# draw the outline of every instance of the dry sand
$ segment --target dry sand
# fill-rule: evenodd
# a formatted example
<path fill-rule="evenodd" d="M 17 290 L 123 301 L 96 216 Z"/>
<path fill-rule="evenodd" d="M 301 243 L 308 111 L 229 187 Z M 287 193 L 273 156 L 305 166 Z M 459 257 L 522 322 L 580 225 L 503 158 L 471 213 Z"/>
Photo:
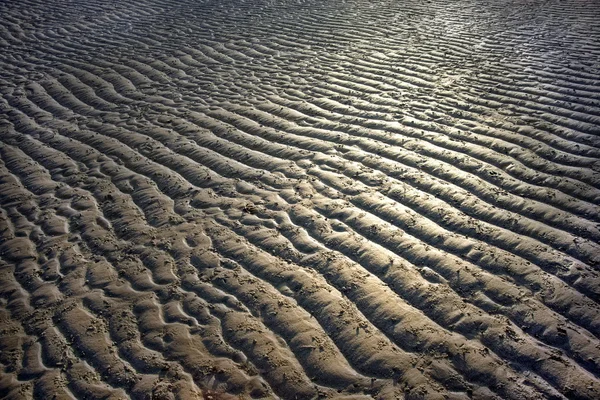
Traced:
<path fill-rule="evenodd" d="M 0 11 L 0 397 L 10 399 L 272 399 L 600 399 L 600 2 L 589 0 L 461 1 L 281 0 L 142 0 L 3 0 Z"/>

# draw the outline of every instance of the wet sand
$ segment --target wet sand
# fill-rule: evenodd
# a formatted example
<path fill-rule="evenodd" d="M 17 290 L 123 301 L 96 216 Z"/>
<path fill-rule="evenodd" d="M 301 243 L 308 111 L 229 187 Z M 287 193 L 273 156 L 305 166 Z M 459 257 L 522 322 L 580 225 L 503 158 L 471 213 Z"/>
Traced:
<path fill-rule="evenodd" d="M 0 397 L 10 399 L 596 399 L 600 398 L 600 100 L 600 4 L 592 1 L 428 1 L 184 1 L 1 1 L 0 7 Z"/>

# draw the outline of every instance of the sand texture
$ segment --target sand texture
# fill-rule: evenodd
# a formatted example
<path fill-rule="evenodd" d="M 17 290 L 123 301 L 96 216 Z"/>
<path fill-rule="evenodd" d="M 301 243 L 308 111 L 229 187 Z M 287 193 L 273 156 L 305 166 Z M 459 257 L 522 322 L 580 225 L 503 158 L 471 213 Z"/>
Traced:
<path fill-rule="evenodd" d="M 113 0 L 1 0 L 0 5 L 0 399 L 448 399 L 463 400 L 600 399 L 600 2 L 591 0 Z"/>

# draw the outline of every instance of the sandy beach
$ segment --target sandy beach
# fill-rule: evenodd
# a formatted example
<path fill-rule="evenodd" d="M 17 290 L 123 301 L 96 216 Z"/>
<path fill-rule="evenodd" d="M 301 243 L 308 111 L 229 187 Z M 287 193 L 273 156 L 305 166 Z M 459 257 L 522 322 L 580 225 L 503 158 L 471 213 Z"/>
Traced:
<path fill-rule="evenodd" d="M 140 0 L 5 0 L 0 3 L 0 399 L 345 399 L 469 400 L 600 399 L 600 3 L 592 0 L 406 1 L 376 0 Z"/>

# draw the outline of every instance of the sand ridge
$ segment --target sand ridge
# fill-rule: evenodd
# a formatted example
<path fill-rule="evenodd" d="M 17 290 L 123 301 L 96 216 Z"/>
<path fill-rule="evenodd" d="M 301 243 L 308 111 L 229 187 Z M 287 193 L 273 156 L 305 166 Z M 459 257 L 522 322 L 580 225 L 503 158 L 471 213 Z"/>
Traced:
<path fill-rule="evenodd" d="M 0 2 L 0 397 L 11 399 L 225 399 L 244 398 L 317 399 L 596 399 L 600 397 L 600 127 L 599 6 L 593 2 L 549 0 L 428 2 L 283 0 L 65 2 L 29 0 Z"/>

